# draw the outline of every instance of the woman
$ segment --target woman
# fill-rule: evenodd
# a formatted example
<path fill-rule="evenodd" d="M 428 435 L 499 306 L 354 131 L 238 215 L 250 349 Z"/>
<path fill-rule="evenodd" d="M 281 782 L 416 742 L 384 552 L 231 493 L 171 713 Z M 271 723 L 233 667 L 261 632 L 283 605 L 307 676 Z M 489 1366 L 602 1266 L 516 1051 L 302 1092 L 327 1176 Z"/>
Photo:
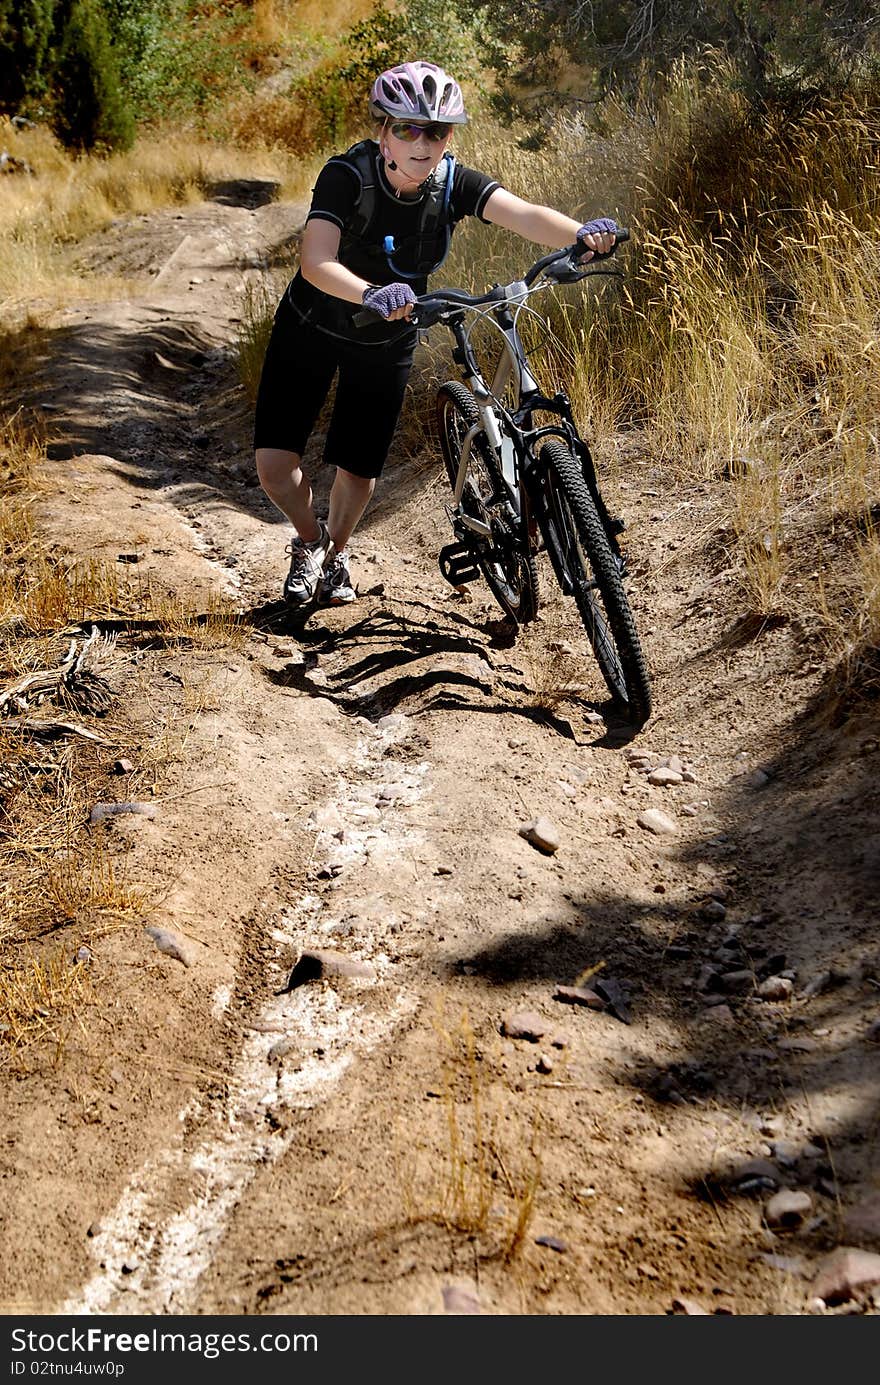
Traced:
<path fill-rule="evenodd" d="M 467 121 L 459 84 L 434 63 L 418 61 L 395 66 L 377 77 L 370 94 L 370 110 L 377 122 L 377 139 L 362 142 L 326 164 L 316 182 L 302 242 L 300 268 L 279 304 L 260 382 L 255 425 L 256 466 L 263 490 L 295 527 L 284 597 L 292 605 L 348 603 L 356 598 L 349 570 L 349 541 L 366 508 L 387 455 L 400 412 L 418 333 L 408 322 L 417 295 L 426 292 L 428 274 L 443 262 L 455 224 L 469 214 L 551 248 L 561 248 L 580 237 L 592 253 L 612 248 L 615 223 L 605 218 L 583 225 L 556 210 L 515 197 L 490 176 L 456 164 L 449 147 L 454 127 Z M 336 468 L 326 523 L 315 517 L 311 484 L 302 469 L 303 450 L 337 371 L 336 397 L 323 457 Z M 365 306 L 377 313 L 376 326 L 357 329 L 351 320 Z"/>

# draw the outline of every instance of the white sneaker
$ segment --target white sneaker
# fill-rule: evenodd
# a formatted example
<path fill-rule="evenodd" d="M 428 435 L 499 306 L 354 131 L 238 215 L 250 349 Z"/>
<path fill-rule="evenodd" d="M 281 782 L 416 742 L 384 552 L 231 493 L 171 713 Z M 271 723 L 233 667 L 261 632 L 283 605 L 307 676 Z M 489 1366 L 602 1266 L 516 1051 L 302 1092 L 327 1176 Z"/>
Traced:
<path fill-rule="evenodd" d="M 327 562 L 333 547 L 326 525 L 320 521 L 321 532 L 318 540 L 307 544 L 298 536 L 292 539 L 286 550 L 291 556 L 290 569 L 283 588 L 284 599 L 290 604 L 298 606 L 307 604 L 314 599 Z"/>
<path fill-rule="evenodd" d="M 328 561 L 323 572 L 320 583 L 319 602 L 324 605 L 338 605 L 347 604 L 356 600 L 356 593 L 352 583 L 348 565 L 350 556 L 347 548 L 335 553 Z"/>

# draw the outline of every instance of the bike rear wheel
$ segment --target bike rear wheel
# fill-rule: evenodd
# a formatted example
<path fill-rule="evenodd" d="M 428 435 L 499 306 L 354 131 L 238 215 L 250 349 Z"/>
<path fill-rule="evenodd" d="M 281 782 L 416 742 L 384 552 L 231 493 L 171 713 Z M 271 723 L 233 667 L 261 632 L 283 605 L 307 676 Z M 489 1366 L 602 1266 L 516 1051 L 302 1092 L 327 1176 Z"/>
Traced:
<path fill-rule="evenodd" d="M 651 714 L 651 695 L 649 674 L 622 579 L 619 562 L 613 552 L 578 461 L 560 440 L 550 439 L 540 451 L 538 473 L 541 495 L 536 516 L 560 583 L 571 591 L 591 646 L 608 689 L 628 721 L 635 726 L 642 726 Z"/>
<path fill-rule="evenodd" d="M 535 619 L 538 607 L 538 575 L 534 557 L 527 547 L 527 541 L 515 532 L 509 510 L 496 502 L 504 493 L 504 485 L 494 453 L 484 433 L 475 434 L 471 446 L 467 477 L 461 497 L 461 508 L 464 513 L 490 526 L 492 533 L 491 540 L 469 532 L 468 538 L 481 571 L 495 599 L 505 612 L 520 624 Z M 439 437 L 450 485 L 455 488 L 466 435 L 480 417 L 473 395 L 462 383 L 451 381 L 440 386 L 436 402 Z"/>

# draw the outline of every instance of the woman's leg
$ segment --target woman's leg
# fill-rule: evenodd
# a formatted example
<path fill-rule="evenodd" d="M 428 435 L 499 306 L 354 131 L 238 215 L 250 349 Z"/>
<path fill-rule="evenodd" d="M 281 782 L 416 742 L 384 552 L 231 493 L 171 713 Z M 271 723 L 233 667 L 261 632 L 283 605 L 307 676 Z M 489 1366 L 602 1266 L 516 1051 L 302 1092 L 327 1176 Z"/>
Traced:
<path fill-rule="evenodd" d="M 307 543 L 314 543 L 320 536 L 320 527 L 314 514 L 312 487 L 301 466 L 301 458 L 297 453 L 276 448 L 257 448 L 255 454 L 257 471 L 261 486 L 274 505 L 288 518 L 300 537 Z"/>
<path fill-rule="evenodd" d="M 337 466 L 335 479 L 330 494 L 328 521 L 328 529 L 336 551 L 340 552 L 344 549 L 361 518 L 374 491 L 376 482 L 375 477 L 363 477 Z"/>

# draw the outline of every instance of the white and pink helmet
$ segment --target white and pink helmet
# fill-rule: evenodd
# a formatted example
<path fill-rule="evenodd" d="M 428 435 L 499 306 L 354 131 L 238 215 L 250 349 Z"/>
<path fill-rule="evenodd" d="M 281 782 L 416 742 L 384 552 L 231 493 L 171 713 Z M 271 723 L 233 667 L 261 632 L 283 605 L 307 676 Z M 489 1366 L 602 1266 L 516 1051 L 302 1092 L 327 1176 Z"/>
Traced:
<path fill-rule="evenodd" d="M 374 82 L 370 95 L 370 111 L 374 116 L 400 120 L 426 122 L 440 121 L 452 124 L 464 124 L 467 120 L 461 90 L 458 83 L 437 65 L 424 60 L 400 64 L 383 72 Z"/>

